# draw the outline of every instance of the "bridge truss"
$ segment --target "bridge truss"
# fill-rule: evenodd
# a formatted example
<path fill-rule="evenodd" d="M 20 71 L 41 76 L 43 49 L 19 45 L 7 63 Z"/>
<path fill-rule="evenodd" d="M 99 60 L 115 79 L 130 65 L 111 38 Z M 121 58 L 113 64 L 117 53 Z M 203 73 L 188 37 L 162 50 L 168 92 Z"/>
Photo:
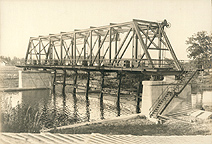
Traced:
<path fill-rule="evenodd" d="M 134 21 L 117 24 L 112 23 L 108 26 L 94 27 L 90 27 L 89 29 L 79 30 L 75 30 L 72 32 L 62 32 L 58 34 L 49 34 L 48 36 L 44 36 L 34 37 L 30 38 L 26 55 L 25 60 L 25 64 L 29 66 L 31 65 L 42 66 L 82 66 L 91 68 L 92 67 L 109 67 L 112 69 L 123 67 L 121 68 L 129 68 L 137 70 L 155 69 L 159 70 L 164 69 L 172 69 L 175 71 L 181 71 L 182 69 L 164 29 L 164 28 L 170 26 L 165 19 L 163 22 L 153 22 L 141 20 L 137 20 L 133 19 Z M 172 65 L 169 65 L 171 61 Z"/>
<path fill-rule="evenodd" d="M 129 90 L 132 92 L 136 92 L 136 112 L 140 113 L 140 102 L 142 98 L 142 81 L 147 80 L 162 80 L 164 75 L 174 75 L 180 77 L 186 73 L 183 69 L 175 54 L 170 42 L 165 32 L 165 28 L 170 26 L 166 20 L 162 22 L 153 22 L 133 19 L 133 21 L 118 24 L 112 23 L 109 26 L 93 27 L 88 28 L 90 29 L 76 30 L 72 32 L 62 32 L 58 34 L 49 34 L 48 36 L 30 37 L 25 59 L 25 65 L 17 66 L 27 69 L 37 69 L 54 71 L 53 82 L 53 94 L 55 98 L 55 87 L 58 83 L 63 85 L 62 91 L 64 106 L 65 107 L 66 96 L 65 91 L 65 86 L 70 86 L 74 89 L 72 92 L 73 96 L 75 106 L 77 101 L 76 95 L 78 86 L 80 86 L 77 82 L 80 72 L 82 72 L 87 75 L 85 88 L 86 106 L 87 117 L 89 122 L 90 117 L 89 108 L 89 90 L 91 93 L 91 89 L 90 81 L 96 78 L 97 74 L 101 75 L 100 82 L 100 108 L 102 120 L 104 116 L 103 105 L 103 94 L 105 90 L 105 83 L 119 83 L 115 91 L 117 90 L 117 116 L 120 116 L 120 98 L 123 82 L 121 81 L 127 77 L 131 80 L 133 79 L 137 86 L 136 90 Z M 164 107 L 160 108 L 160 104 L 157 103 L 152 109 L 151 113 L 157 117 L 167 106 L 176 94 L 176 92 L 172 91 L 173 94 L 170 100 L 164 102 Z M 56 80 L 57 76 L 62 69 L 62 78 L 64 79 L 59 82 Z M 70 76 L 73 80 L 67 80 L 65 79 Z M 193 76 L 185 84 L 182 89 L 186 86 Z M 133 84 L 127 83 L 127 87 Z M 159 107 L 162 111 L 156 111 Z M 163 98 L 169 95 L 167 93 Z M 77 111 L 76 105 L 74 111 Z M 96 75 L 93 77 L 90 75 Z M 136 89 L 133 86 L 132 89 Z M 106 76 L 111 76 L 111 78 Z M 159 99 L 158 101 L 163 101 Z"/>

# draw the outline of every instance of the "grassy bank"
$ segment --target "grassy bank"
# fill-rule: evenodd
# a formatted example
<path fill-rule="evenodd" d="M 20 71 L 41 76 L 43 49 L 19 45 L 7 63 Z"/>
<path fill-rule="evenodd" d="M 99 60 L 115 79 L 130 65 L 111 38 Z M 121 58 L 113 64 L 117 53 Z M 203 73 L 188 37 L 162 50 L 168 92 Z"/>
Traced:
<path fill-rule="evenodd" d="M 138 117 L 128 120 L 124 120 L 117 122 L 110 122 L 102 124 L 94 124 L 73 128 L 68 128 L 60 130 L 54 131 L 50 131 L 52 132 L 68 134 L 86 134 L 97 133 L 104 134 L 119 135 L 121 134 L 126 135 L 130 134 L 131 135 L 156 135 L 160 136 L 181 135 L 211 135 L 210 126 L 212 126 L 212 123 L 210 122 L 206 124 L 201 122 L 191 123 L 181 122 L 183 121 L 169 120 L 163 124 L 156 124 L 146 119 L 145 119 Z"/>

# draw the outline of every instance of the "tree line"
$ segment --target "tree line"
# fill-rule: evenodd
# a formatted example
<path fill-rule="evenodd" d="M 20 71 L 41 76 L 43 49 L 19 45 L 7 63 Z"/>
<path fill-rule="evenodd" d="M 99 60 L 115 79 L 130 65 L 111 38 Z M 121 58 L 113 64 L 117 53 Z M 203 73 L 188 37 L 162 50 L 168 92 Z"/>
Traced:
<path fill-rule="evenodd" d="M 24 64 L 25 61 L 24 58 L 20 58 L 14 57 L 13 58 L 6 56 L 0 56 L 0 62 L 4 62 L 6 66 L 7 65 L 12 66 L 17 65 Z"/>

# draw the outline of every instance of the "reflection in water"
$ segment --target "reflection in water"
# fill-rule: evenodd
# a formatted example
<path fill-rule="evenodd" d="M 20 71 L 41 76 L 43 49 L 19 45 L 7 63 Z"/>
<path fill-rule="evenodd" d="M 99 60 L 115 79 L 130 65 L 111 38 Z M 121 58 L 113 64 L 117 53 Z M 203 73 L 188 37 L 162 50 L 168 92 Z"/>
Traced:
<path fill-rule="evenodd" d="M 73 94 L 73 100 L 74 106 L 73 104 L 74 110 L 74 121 L 76 122 L 78 118 L 78 113 L 77 102 L 76 91 L 77 77 L 77 71 L 75 72 L 76 74 L 74 78 L 74 86 L 72 96 Z"/>
<path fill-rule="evenodd" d="M 46 106 L 50 103 L 51 99 L 50 90 L 34 90 L 32 91 L 23 91 L 22 94 L 22 104 L 27 105 L 25 106 L 29 106 L 33 108 L 38 109 L 43 108 L 41 107 Z"/>
<path fill-rule="evenodd" d="M 109 118 L 116 117 L 116 97 L 112 97 L 106 94 L 104 96 L 104 104 L 102 101 L 102 107 L 100 107 L 99 100 L 100 93 L 89 93 L 89 107 L 87 107 L 87 101 L 85 95 L 85 93 L 81 91 L 74 87 L 68 87 L 65 89 L 71 91 L 71 93 L 66 92 L 65 98 L 60 91 L 61 89 L 58 85 L 56 90 L 40 90 L 26 91 L 11 93 L 12 92 L 5 93 L 1 93 L 2 103 L 4 103 L 2 110 L 2 131 L 7 132 L 39 132 L 41 129 L 52 128 L 60 126 L 72 124 L 78 122 L 83 122 L 88 121 L 88 116 L 90 121 L 101 120 L 102 111 L 100 111 L 104 105 L 104 118 Z M 122 115 L 132 114 L 135 110 L 135 106 L 127 104 L 128 100 L 125 104 L 121 98 L 122 104 Z M 65 107 L 65 113 L 63 112 Z"/>

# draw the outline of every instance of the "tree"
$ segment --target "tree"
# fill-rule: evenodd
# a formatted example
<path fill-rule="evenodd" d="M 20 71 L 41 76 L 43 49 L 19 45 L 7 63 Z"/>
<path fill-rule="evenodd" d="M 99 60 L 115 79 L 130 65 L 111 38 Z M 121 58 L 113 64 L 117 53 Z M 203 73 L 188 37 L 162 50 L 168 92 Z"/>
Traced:
<path fill-rule="evenodd" d="M 188 44 L 187 53 L 188 51 L 188 56 L 189 58 L 194 60 L 195 61 L 197 65 L 201 65 L 203 68 L 207 68 L 211 67 L 212 53 L 212 34 L 208 35 L 206 31 L 200 31 L 202 32 L 198 32 L 190 37 L 186 41 L 187 46 Z"/>

